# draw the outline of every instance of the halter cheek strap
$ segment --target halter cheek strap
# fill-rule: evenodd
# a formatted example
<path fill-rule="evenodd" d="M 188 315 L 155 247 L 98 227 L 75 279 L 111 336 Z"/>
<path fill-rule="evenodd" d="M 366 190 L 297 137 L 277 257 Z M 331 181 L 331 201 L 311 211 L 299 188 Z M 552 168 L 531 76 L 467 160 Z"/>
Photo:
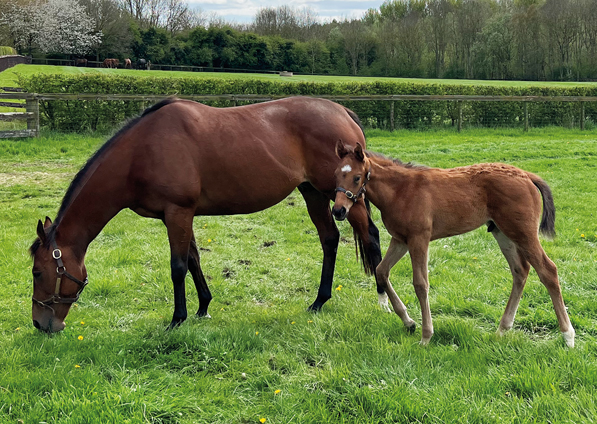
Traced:
<path fill-rule="evenodd" d="M 52 240 L 52 249 L 53 247 L 52 256 L 57 264 L 56 272 L 57 276 L 56 284 L 54 294 L 48 299 L 41 301 L 32 296 L 32 301 L 36 304 L 42 307 L 46 307 L 50 309 L 54 312 L 54 309 L 49 305 L 58 304 L 71 304 L 76 302 L 85 287 L 88 283 L 87 277 L 83 282 L 69 273 L 67 271 L 62 260 L 62 252 L 57 246 L 55 240 Z M 80 286 L 74 298 L 65 298 L 60 296 L 60 291 L 63 275 Z"/>
<path fill-rule="evenodd" d="M 356 194 L 352 192 L 341 187 L 338 187 L 334 190 L 337 192 L 341 192 L 345 194 L 348 199 L 353 201 L 353 203 L 356 203 L 361 195 L 364 197 L 364 195 L 366 192 L 366 185 L 370 179 L 371 172 L 370 168 L 365 177 L 365 180 L 362 185 L 359 189 Z"/>

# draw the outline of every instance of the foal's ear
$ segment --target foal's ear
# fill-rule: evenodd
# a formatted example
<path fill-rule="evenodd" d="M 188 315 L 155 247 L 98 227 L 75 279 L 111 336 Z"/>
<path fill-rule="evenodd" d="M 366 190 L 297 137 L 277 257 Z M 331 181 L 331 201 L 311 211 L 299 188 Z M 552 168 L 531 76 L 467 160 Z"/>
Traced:
<path fill-rule="evenodd" d="M 364 160 L 364 152 L 362 147 L 360 143 L 357 142 L 357 144 L 354 150 L 355 157 L 360 161 L 363 162 Z"/>
<path fill-rule="evenodd" d="M 337 144 L 336 145 L 336 155 L 341 159 L 345 157 L 349 152 L 346 148 L 346 147 L 342 141 L 343 140 L 338 140 Z"/>
<path fill-rule="evenodd" d="M 52 220 L 47 216 L 45 217 L 44 228 L 47 228 L 51 226 L 52 224 Z"/>
<path fill-rule="evenodd" d="M 37 234 L 42 243 L 45 243 L 46 237 L 46 236 L 43 224 L 42 224 L 41 220 L 38 220 L 37 230 Z"/>

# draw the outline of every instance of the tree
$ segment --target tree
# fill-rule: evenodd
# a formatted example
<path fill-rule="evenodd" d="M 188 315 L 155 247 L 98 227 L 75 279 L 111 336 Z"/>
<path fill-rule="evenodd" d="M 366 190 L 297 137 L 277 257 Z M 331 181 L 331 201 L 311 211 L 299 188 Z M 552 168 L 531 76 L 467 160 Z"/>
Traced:
<path fill-rule="evenodd" d="M 24 2 L 13 1 L 4 5 L 0 18 L 0 25 L 7 28 L 8 38 L 11 39 L 11 44 L 20 52 L 28 51 L 28 54 L 31 55 L 34 44 L 38 37 L 41 29 L 41 23 L 38 18 L 37 10 L 38 4 L 33 2 L 26 3 Z"/>
<path fill-rule="evenodd" d="M 96 49 L 96 60 L 107 57 L 119 57 L 123 58 L 129 56 L 131 52 L 131 43 L 133 39 L 133 35 L 130 26 L 129 17 L 127 13 L 121 8 L 116 0 L 79 0 L 86 10 L 88 14 L 94 22 L 94 32 L 102 34 L 101 44 Z"/>

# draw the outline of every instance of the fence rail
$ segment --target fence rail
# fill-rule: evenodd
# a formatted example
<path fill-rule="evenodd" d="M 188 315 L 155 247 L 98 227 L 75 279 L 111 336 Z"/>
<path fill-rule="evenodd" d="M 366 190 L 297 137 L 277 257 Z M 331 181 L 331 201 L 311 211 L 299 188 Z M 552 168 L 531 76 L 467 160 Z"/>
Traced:
<path fill-rule="evenodd" d="M 585 104 L 591 102 L 597 102 L 597 97 L 581 96 L 490 96 L 468 95 L 325 95 L 312 96 L 339 102 L 368 101 L 378 101 L 391 102 L 389 121 L 391 130 L 395 130 L 395 102 L 406 101 L 441 101 L 454 102 L 457 106 L 457 115 L 455 119 L 459 132 L 462 128 L 463 117 L 462 106 L 464 102 L 522 102 L 524 107 L 524 127 L 525 131 L 529 129 L 529 121 L 528 104 L 540 102 L 557 102 L 576 103 L 580 104 L 579 119 L 581 131 L 585 126 Z M 26 93 L 19 89 L 12 87 L 0 87 L 0 89 L 11 93 L 0 93 L 0 105 L 17 108 L 25 108 L 27 112 L 0 113 L 0 121 L 15 120 L 27 120 L 27 130 L 9 131 L 0 132 L 0 138 L 7 137 L 38 136 L 40 124 L 39 101 L 126 101 L 157 102 L 171 96 L 167 95 L 105 94 L 71 93 Z M 234 106 L 239 102 L 263 102 L 288 97 L 287 95 L 226 94 L 228 95 L 175 95 L 176 97 L 201 102 L 228 101 Z M 25 100 L 25 103 L 1 101 L 2 99 L 19 100 Z"/>

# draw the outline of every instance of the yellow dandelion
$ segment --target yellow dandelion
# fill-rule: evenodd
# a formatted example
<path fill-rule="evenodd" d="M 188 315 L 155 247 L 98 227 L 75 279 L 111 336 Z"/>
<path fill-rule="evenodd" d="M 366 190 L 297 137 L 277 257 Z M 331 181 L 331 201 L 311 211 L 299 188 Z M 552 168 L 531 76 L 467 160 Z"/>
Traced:
<path fill-rule="evenodd" d="M 295 323 L 295 321 L 293 321 L 292 320 L 291 325 L 294 325 Z"/>
<path fill-rule="evenodd" d="M 225 311 L 225 309 L 223 308 L 221 308 L 221 311 Z"/>
<path fill-rule="evenodd" d="M 281 391 L 282 390 L 278 389 L 277 390 L 276 389 L 274 393 L 277 394 L 281 393 Z"/>
<path fill-rule="evenodd" d="M 78 365 L 73 366 L 76 368 L 81 368 L 80 365 L 76 364 Z"/>
<path fill-rule="evenodd" d="M 262 424 L 266 422 L 266 418 L 260 418 L 260 420 L 259 420 Z"/>
<path fill-rule="evenodd" d="M 257 331 L 256 330 L 255 335 L 258 335 L 260 333 Z"/>
<path fill-rule="evenodd" d="M 287 258 L 286 261 L 290 261 L 290 258 Z"/>
<path fill-rule="evenodd" d="M 313 321 L 312 320 L 308 320 L 308 323 L 313 323 Z"/>
<path fill-rule="evenodd" d="M 14 330 L 17 331 L 21 330 L 20 329 L 20 327 L 18 327 Z"/>
<path fill-rule="evenodd" d="M 473 257 L 473 260 L 477 260 L 477 257 Z"/>
<path fill-rule="evenodd" d="M 84 339 L 85 338 L 81 335 L 79 336 L 78 337 L 79 342 L 80 341 Z"/>
<path fill-rule="evenodd" d="M 212 239 L 208 239 L 208 243 L 211 243 L 212 241 Z"/>
<path fill-rule="evenodd" d="M 585 234 L 581 234 L 581 237 L 584 238 L 585 236 Z"/>
<path fill-rule="evenodd" d="M 341 291 L 342 287 L 342 285 L 340 285 L 334 290 L 339 291 Z"/>
<path fill-rule="evenodd" d="M 507 396 L 510 396 L 510 392 L 505 392 L 506 397 Z"/>
<path fill-rule="evenodd" d="M 81 321 L 80 324 L 83 325 L 86 323 L 83 321 Z"/>

